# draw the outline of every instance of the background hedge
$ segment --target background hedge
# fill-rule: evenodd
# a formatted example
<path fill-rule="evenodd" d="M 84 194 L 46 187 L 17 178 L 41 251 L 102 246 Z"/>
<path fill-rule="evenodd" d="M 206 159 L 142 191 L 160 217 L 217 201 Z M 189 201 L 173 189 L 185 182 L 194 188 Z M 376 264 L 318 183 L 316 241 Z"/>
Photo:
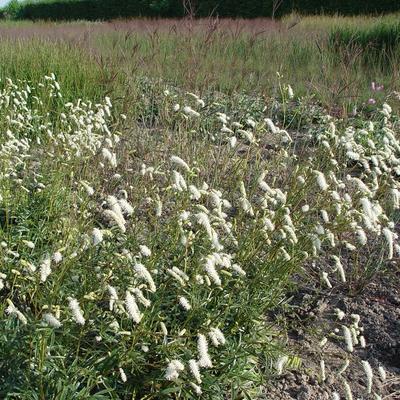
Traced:
<path fill-rule="evenodd" d="M 137 16 L 158 17 L 181 17 L 186 14 L 181 0 L 57 0 L 29 1 L 19 4 L 14 0 L 13 4 L 3 11 L 16 19 L 40 19 L 63 20 L 83 19 L 94 20 L 104 20 L 116 18 L 125 18 Z M 317 14 L 321 13 L 330 14 L 338 13 L 344 15 L 370 14 L 395 12 L 400 10 L 400 0 L 283 0 L 282 4 L 275 15 L 280 16 L 295 10 L 300 13 L 309 14 Z M 217 15 L 221 17 L 243 17 L 247 18 L 262 17 L 268 17 L 272 16 L 273 0 L 192 0 L 193 7 L 196 16 L 201 17 L 212 15 Z"/>

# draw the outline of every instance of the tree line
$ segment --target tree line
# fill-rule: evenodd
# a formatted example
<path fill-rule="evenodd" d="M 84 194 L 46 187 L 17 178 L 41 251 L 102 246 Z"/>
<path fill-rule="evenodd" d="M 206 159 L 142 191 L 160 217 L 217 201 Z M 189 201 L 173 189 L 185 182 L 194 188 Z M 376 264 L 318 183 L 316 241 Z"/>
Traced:
<path fill-rule="evenodd" d="M 21 3 L 17 0 L 13 0 L 3 11 L 3 15 L 18 19 L 71 20 L 77 19 L 98 20 L 107 20 L 116 18 L 145 17 L 182 17 L 189 14 L 195 17 L 205 17 L 209 16 L 253 18 L 258 17 L 278 17 L 294 11 L 304 14 L 334 14 L 349 15 L 390 13 L 400 10 L 400 0 L 394 0 L 248 0 L 49 0 L 35 1 L 29 0 Z"/>

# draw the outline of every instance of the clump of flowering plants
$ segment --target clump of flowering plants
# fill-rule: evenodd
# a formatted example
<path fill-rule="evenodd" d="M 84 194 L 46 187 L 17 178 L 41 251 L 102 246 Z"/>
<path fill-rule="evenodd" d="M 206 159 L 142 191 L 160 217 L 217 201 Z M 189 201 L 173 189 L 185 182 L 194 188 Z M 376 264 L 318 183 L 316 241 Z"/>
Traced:
<path fill-rule="evenodd" d="M 329 286 L 335 277 L 345 282 L 348 273 L 340 261 L 344 254 L 361 252 L 364 246 L 384 243 L 378 262 L 398 257 L 399 249 L 393 214 L 399 207 L 400 150 L 392 108 L 385 103 L 374 121 L 366 121 L 361 128 L 341 125 L 329 116 L 318 114 L 317 122 L 300 137 L 273 115 L 287 114 L 294 95 L 291 86 L 282 87 L 283 102 L 275 102 L 272 116 L 266 109 L 257 107 L 262 101 L 242 101 L 238 112 L 230 106 L 204 100 L 195 94 L 172 94 L 167 89 L 161 96 L 158 116 L 160 123 L 157 133 L 134 124 L 128 130 L 126 116 L 115 113 L 109 97 L 99 104 L 81 100 L 64 104 L 55 75 L 35 87 L 7 82 L 0 94 L 2 136 L 0 143 L 1 274 L 0 279 L 1 345 L 1 394 L 35 398 L 223 398 L 227 392 L 256 399 L 261 383 L 271 374 L 280 372 L 291 358 L 282 347 L 278 329 L 266 318 L 267 312 L 285 299 L 285 287 L 292 274 L 327 256 L 334 261 L 330 270 L 321 270 L 321 284 Z M 57 101 L 57 112 L 50 112 L 52 101 Z"/>

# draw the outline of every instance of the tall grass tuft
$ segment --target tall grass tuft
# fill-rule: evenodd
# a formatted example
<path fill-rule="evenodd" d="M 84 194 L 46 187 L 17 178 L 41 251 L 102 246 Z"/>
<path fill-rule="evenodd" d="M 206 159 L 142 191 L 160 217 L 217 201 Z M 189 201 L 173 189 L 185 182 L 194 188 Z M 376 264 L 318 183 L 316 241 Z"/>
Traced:
<path fill-rule="evenodd" d="M 379 20 L 375 24 L 358 27 L 356 26 L 342 26 L 340 25 L 333 28 L 329 36 L 330 47 L 337 51 L 338 49 L 349 48 L 358 48 L 362 50 L 366 56 L 380 56 L 383 54 L 389 57 L 400 49 L 400 21 L 385 21 Z"/>

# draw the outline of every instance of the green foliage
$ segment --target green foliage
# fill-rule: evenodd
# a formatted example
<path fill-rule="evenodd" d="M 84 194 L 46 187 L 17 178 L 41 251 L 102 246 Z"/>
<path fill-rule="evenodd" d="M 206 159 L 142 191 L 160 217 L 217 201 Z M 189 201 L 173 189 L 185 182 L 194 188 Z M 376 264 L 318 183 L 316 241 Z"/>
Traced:
<path fill-rule="evenodd" d="M 377 1 L 373 0 L 300 0 L 292 0 L 291 3 L 292 8 L 296 9 L 298 12 L 306 14 L 329 14 L 352 15 L 377 14 L 388 13 L 398 11 L 400 8 L 400 3 L 396 0 L 381 0 Z M 287 6 L 288 2 L 284 0 L 284 4 Z"/>
<path fill-rule="evenodd" d="M 333 29 L 330 34 L 329 39 L 330 46 L 336 50 L 346 48 L 361 49 L 364 53 L 376 55 L 384 54 L 389 55 L 399 51 L 400 47 L 400 22 L 394 21 L 377 21 L 376 23 L 366 26 L 359 27 L 353 26 L 338 26 Z"/>
<path fill-rule="evenodd" d="M 22 4 L 16 16 L 19 19 L 31 19 L 74 20 L 80 19 L 91 20 L 107 20 L 117 18 L 125 18 L 135 16 L 144 16 L 155 17 L 159 16 L 166 17 L 176 17 L 183 16 L 183 10 L 182 3 L 178 0 L 163 0 L 159 1 L 139 0 L 113 0 L 109 1 L 101 0 L 71 0 L 59 1 L 50 0 L 41 2 L 27 2 Z"/>
<path fill-rule="evenodd" d="M 181 0 L 43 0 L 34 2 L 28 1 L 16 7 L 14 6 L 10 8 L 9 16 L 19 19 L 36 19 L 69 20 L 79 19 L 94 20 L 107 20 L 115 18 L 126 18 L 138 16 L 159 17 L 182 17 L 186 11 Z M 275 12 L 275 16 L 281 16 L 295 10 L 300 13 L 307 14 L 335 14 L 350 15 L 394 12 L 400 10 L 400 3 L 394 0 L 382 0 L 378 2 L 374 0 L 329 0 L 325 1 L 317 0 L 283 0 Z M 270 17 L 277 2 L 273 0 L 199 0 L 191 2 L 191 8 L 195 16 L 202 17 L 217 15 L 221 17 L 242 17 L 246 18 L 265 17 Z"/>
<path fill-rule="evenodd" d="M 12 0 L 3 8 L 2 13 L 2 17 L 10 18 L 13 19 L 17 19 L 20 14 L 22 6 L 22 4 L 17 0 Z"/>

